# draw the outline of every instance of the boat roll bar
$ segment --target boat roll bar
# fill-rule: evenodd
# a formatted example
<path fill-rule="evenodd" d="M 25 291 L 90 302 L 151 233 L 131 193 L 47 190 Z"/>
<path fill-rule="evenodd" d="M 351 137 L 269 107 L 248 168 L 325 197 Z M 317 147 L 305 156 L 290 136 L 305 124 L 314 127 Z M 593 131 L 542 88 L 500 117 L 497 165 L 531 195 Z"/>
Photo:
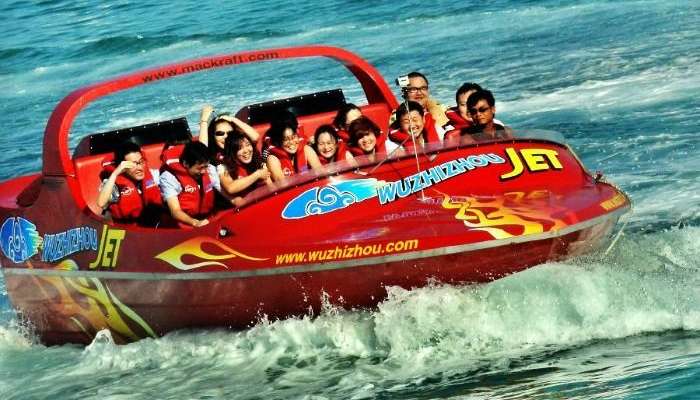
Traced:
<path fill-rule="evenodd" d="M 183 75 L 221 68 L 228 68 L 243 64 L 293 58 L 326 57 L 342 63 L 359 80 L 369 104 L 382 103 L 388 104 L 392 108 L 396 108 L 398 104 L 390 88 L 377 70 L 359 56 L 340 48 L 329 46 L 300 46 L 294 47 L 238 52 L 195 59 L 131 73 L 81 88 L 72 92 L 62 100 L 51 114 L 44 133 L 42 172 L 44 176 L 75 176 L 75 172 L 68 148 L 68 137 L 75 118 L 84 107 L 94 100 L 122 90 Z"/>

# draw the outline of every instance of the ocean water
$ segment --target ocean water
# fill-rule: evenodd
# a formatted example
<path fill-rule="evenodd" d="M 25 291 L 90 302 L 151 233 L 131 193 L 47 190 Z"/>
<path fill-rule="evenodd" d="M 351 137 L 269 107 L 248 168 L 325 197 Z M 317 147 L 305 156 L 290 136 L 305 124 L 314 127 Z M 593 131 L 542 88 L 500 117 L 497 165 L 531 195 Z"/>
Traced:
<path fill-rule="evenodd" d="M 406 1 L 247 2 L 238 0 L 205 2 L 8 0 L 0 4 L 0 121 L 0 180 L 40 170 L 42 133 L 50 113 L 62 97 L 78 87 L 146 67 L 212 54 L 302 44 L 330 44 L 353 50 L 379 69 L 388 81 L 413 69 L 429 75 L 432 95 L 451 106 L 456 88 L 464 81 L 476 81 L 496 93 L 498 118 L 514 127 L 560 130 L 590 170 L 599 170 L 631 195 L 634 205 L 622 237 L 609 253 L 540 266 L 489 284 L 460 286 L 435 285 L 417 290 L 390 289 L 390 297 L 375 310 L 340 310 L 329 306 L 319 316 L 262 322 L 247 331 L 180 331 L 161 338 L 116 347 L 104 336 L 88 346 L 42 346 L 15 316 L 0 277 L 0 399 L 170 399 L 193 398 L 282 399 L 625 399 L 700 398 L 700 151 L 700 3 L 683 1 Z M 94 103 L 75 122 L 72 145 L 84 134 L 186 115 L 195 124 L 202 104 L 211 103 L 219 110 L 235 110 L 248 103 L 348 85 L 345 96 L 359 102 L 362 94 L 347 72 L 327 61 L 258 64 L 161 82 Z"/>

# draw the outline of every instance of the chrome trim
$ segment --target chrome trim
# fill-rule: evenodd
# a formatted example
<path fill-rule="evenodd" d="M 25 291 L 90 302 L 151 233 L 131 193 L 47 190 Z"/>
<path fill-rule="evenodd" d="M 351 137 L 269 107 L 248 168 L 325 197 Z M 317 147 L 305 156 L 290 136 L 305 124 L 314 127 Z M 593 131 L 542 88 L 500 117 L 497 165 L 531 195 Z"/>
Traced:
<path fill-rule="evenodd" d="M 299 273 L 315 272 L 400 261 L 405 261 L 472 251 L 561 237 L 577 231 L 589 228 L 614 218 L 617 219 L 631 208 L 628 204 L 606 214 L 558 230 L 503 239 L 497 239 L 476 243 L 451 246 L 427 250 L 408 252 L 370 258 L 357 259 L 345 261 L 286 266 L 284 267 L 237 271 L 209 272 L 165 273 L 98 271 L 78 271 L 47 269 L 9 268 L 3 269 L 4 274 L 9 275 L 52 276 L 71 278 L 85 277 L 107 279 L 148 280 L 204 280 L 241 278 Z"/>

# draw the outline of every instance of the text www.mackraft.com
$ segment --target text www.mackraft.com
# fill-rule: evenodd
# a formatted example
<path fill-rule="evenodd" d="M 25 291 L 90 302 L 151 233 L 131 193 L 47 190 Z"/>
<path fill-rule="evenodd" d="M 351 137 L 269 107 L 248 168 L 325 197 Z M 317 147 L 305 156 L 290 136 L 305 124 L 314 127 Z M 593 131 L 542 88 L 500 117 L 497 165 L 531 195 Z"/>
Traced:
<path fill-rule="evenodd" d="M 277 265 L 282 264 L 312 262 L 330 261 L 355 258 L 365 256 L 380 255 L 413 250 L 418 248 L 419 243 L 418 239 L 390 242 L 386 244 L 360 245 L 361 244 L 353 245 L 338 246 L 329 249 L 315 250 L 304 252 L 288 253 L 277 255 L 276 260 Z"/>
<path fill-rule="evenodd" d="M 255 53 L 208 59 L 193 64 L 167 70 L 159 71 L 156 73 L 143 76 L 143 82 L 151 82 L 179 75 L 213 68 L 259 61 L 274 60 L 281 56 L 276 52 L 261 52 Z"/>

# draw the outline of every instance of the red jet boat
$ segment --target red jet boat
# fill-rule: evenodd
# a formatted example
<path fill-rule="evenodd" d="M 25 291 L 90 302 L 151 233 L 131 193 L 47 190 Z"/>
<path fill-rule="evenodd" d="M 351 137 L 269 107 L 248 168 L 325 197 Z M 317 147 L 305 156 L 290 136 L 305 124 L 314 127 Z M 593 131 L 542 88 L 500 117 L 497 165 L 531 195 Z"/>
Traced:
<path fill-rule="evenodd" d="M 594 251 L 609 242 L 619 217 L 630 209 L 630 200 L 621 190 L 586 171 L 572 150 L 554 135 L 518 134 L 516 139 L 455 146 L 430 145 L 417 156 L 408 154 L 378 163 L 358 159 L 359 167 L 342 163 L 330 166 L 325 174 L 305 173 L 294 177 L 287 186 L 271 191 L 263 187 L 249 194 L 243 207 L 219 211 L 207 226 L 194 229 L 150 228 L 122 225 L 105 220 L 95 203 L 102 165 L 111 161 L 114 144 L 129 138 L 141 144 L 150 167 L 158 167 L 164 143 L 191 138 L 186 119 L 181 118 L 87 136 L 70 155 L 68 136 L 77 114 L 91 101 L 114 92 L 175 77 L 258 62 L 280 62 L 295 58 L 324 57 L 340 62 L 358 79 L 367 101 L 360 109 L 386 131 L 390 115 L 399 103 L 375 67 L 350 52 L 335 47 L 309 46 L 227 54 L 204 58 L 133 73 L 76 90 L 63 99 L 52 114 L 45 129 L 42 172 L 0 183 L 0 261 L 10 299 L 21 318 L 29 321 L 44 344 L 89 343 L 99 330 L 108 329 L 117 342 L 128 342 L 147 337 L 158 337 L 176 329 L 213 327 L 246 328 L 265 317 L 272 319 L 319 312 L 324 301 L 347 308 L 369 308 L 386 298 L 386 286 L 421 287 L 436 281 L 453 284 L 491 281 L 541 263 Z M 339 89 L 247 106 L 237 113 L 262 131 L 268 115 L 280 107 L 294 109 L 304 133 L 312 133 L 319 124 L 329 123 L 345 98 Z"/>

